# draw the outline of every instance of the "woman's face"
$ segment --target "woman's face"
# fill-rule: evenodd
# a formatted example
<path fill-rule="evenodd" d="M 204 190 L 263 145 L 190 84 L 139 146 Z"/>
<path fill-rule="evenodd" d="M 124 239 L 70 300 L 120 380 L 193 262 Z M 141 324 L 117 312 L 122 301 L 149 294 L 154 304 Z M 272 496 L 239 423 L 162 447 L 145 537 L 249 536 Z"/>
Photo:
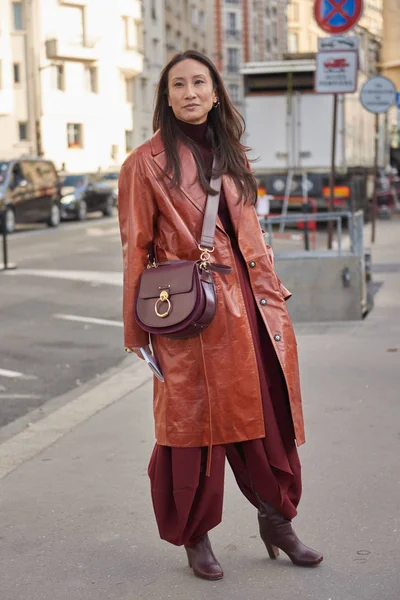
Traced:
<path fill-rule="evenodd" d="M 168 102 L 174 113 L 175 117 L 182 121 L 193 124 L 199 124 L 205 122 L 208 114 L 217 98 L 213 86 L 211 75 L 208 67 L 193 59 L 185 59 L 170 69 L 168 80 Z"/>

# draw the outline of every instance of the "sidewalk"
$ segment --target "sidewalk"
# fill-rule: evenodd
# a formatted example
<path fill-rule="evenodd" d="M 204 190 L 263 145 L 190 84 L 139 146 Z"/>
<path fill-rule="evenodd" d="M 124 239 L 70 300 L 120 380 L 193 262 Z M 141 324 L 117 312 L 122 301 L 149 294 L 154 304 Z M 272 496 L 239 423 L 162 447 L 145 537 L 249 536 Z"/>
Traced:
<path fill-rule="evenodd" d="M 320 567 L 308 570 L 293 566 L 283 553 L 277 561 L 269 560 L 258 536 L 255 511 L 238 490 L 227 465 L 224 521 L 211 535 L 214 549 L 224 568 L 226 577 L 220 582 L 207 582 L 194 578 L 185 561 L 184 551 L 159 540 L 152 512 L 146 466 L 153 444 L 153 432 L 150 379 L 146 366 L 134 361 L 60 408 L 55 405 L 53 411 L 8 439 L 3 435 L 0 447 L 0 501 L 1 517 L 0 564 L 0 599 L 5 600 L 200 600 L 256 600 L 398 600 L 400 593 L 399 555 L 400 551 L 400 476 L 399 467 L 400 445 L 400 221 L 378 221 L 377 242 L 373 250 L 374 279 L 380 286 L 373 311 L 364 322 L 302 324 L 297 327 L 308 443 L 300 449 L 304 478 L 304 493 L 295 527 L 303 541 L 323 551 L 326 558 Z"/>

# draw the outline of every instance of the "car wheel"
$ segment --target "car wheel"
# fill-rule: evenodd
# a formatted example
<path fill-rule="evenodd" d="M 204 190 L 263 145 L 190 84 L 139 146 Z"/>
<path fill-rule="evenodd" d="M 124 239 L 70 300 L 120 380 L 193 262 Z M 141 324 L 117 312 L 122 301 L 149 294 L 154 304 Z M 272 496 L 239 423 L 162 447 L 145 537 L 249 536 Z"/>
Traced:
<path fill-rule="evenodd" d="M 76 220 L 80 221 L 84 221 L 86 219 L 87 215 L 87 205 L 85 201 L 84 200 L 80 200 L 77 208 L 76 215 Z"/>
<path fill-rule="evenodd" d="M 16 223 L 14 210 L 10 208 L 6 208 L 4 215 L 4 217 L 5 229 L 7 234 L 11 234 L 15 231 L 15 227 Z"/>
<path fill-rule="evenodd" d="M 103 215 L 107 217 L 111 217 L 113 214 L 113 210 L 114 200 L 113 195 L 111 195 L 107 197 L 104 210 L 103 211 Z"/>
<path fill-rule="evenodd" d="M 57 227 L 60 223 L 61 218 L 60 209 L 58 205 L 57 204 L 53 204 L 52 206 L 47 224 L 51 227 Z"/>

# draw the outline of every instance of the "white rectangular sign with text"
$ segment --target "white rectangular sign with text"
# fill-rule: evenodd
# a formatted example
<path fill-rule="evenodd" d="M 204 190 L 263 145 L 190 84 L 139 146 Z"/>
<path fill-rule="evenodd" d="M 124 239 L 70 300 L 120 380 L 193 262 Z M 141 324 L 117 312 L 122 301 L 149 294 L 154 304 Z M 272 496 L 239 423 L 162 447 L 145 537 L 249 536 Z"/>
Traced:
<path fill-rule="evenodd" d="M 315 92 L 320 93 L 352 93 L 357 90 L 358 57 L 356 51 L 325 51 L 317 53 L 316 57 Z"/>

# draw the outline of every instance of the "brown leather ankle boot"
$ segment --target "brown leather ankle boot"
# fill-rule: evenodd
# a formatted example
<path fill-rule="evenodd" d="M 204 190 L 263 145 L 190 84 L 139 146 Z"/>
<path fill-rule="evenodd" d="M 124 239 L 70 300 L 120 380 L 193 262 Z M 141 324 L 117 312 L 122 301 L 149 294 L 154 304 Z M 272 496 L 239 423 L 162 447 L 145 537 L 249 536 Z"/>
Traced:
<path fill-rule="evenodd" d="M 205 534 L 194 546 L 185 548 L 188 558 L 189 565 L 197 577 L 208 580 L 218 580 L 223 578 L 223 571 L 213 552 L 208 534 Z"/>
<path fill-rule="evenodd" d="M 258 518 L 260 531 L 260 535 L 266 547 L 271 559 L 275 559 L 279 556 L 279 548 L 286 553 L 294 564 L 300 566 L 316 566 L 324 559 L 322 554 L 304 545 L 299 539 L 293 529 L 290 521 L 281 515 L 279 512 L 266 502 L 261 502 L 261 507 L 258 513 Z"/>

